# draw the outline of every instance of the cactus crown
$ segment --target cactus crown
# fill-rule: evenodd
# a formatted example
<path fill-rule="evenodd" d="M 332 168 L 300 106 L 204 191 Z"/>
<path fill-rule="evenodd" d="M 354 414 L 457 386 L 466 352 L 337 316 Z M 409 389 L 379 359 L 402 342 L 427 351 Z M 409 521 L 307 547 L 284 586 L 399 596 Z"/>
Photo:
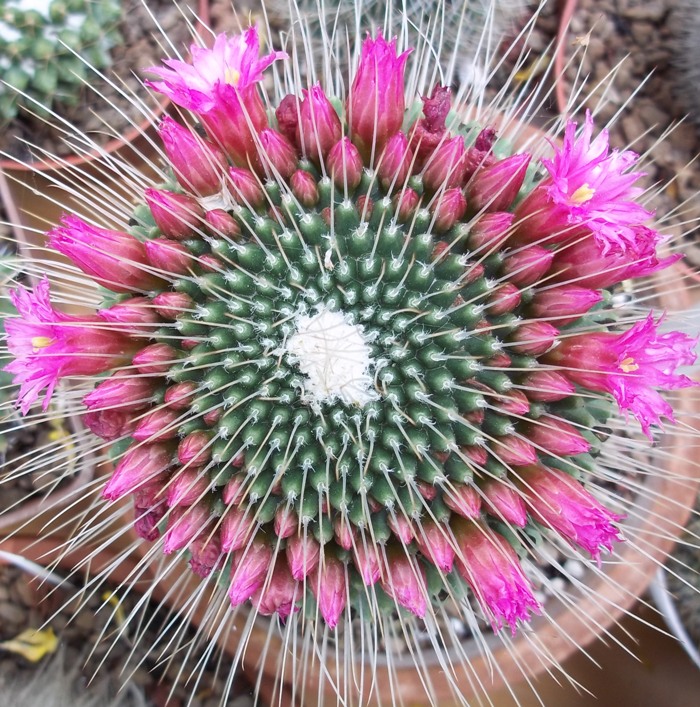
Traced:
<path fill-rule="evenodd" d="M 28 0 L 0 0 L 0 65 L 4 80 L 0 85 L 0 124 L 6 124 L 16 116 L 20 106 L 43 115 L 58 105 L 71 106 L 76 105 L 89 72 L 88 65 L 100 71 L 111 66 L 110 49 L 121 40 L 117 27 L 121 17 L 120 3 L 115 0 L 55 0 L 39 3 Z"/>

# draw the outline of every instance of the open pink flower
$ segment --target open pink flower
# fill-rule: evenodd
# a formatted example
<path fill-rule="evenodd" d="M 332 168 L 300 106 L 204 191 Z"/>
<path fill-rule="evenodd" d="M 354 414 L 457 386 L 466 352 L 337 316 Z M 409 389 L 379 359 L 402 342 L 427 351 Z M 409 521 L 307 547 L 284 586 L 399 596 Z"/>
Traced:
<path fill-rule="evenodd" d="M 21 385 L 17 403 L 24 415 L 38 398 L 42 389 L 47 388 L 42 407 L 47 408 L 55 386 L 62 377 L 74 375 L 95 375 L 127 362 L 137 346 L 121 333 L 106 329 L 96 316 L 83 318 L 68 315 L 54 309 L 50 301 L 49 282 L 45 277 L 32 292 L 20 287 L 10 293 L 10 298 L 20 316 L 16 318 L 8 318 L 5 323 L 8 349 L 16 359 L 3 369 L 15 375 L 15 383 Z"/>
<path fill-rule="evenodd" d="M 375 40 L 368 36 L 362 44 L 361 56 L 351 89 L 347 107 L 351 137 L 364 155 L 369 156 L 374 145 L 375 158 L 378 158 L 388 139 L 401 129 L 405 112 L 404 78 L 405 65 L 410 49 L 397 56 L 396 45 L 396 37 L 388 43 L 380 32 Z"/>
<path fill-rule="evenodd" d="M 525 576 L 515 551 L 505 538 L 484 526 L 470 521 L 461 521 L 453 527 L 459 550 L 456 557 L 456 566 L 461 576 L 469 583 L 481 605 L 491 620 L 495 630 L 502 628 L 504 622 L 508 624 L 514 634 L 518 620 L 529 621 L 531 611 L 539 613 L 540 607 L 532 592 L 529 582 Z"/>
<path fill-rule="evenodd" d="M 517 237 L 532 240 L 550 237 L 552 241 L 567 239 L 584 228 L 592 232 L 603 253 L 622 252 L 633 246 L 636 239 L 634 228 L 654 215 L 634 201 L 642 192 L 641 188 L 633 186 L 642 173 L 629 171 L 637 162 L 637 154 L 631 151 L 609 151 L 608 132 L 604 130 L 593 139 L 593 119 L 588 111 L 581 135 L 576 136 L 577 122 L 569 121 L 566 127 L 563 143 L 551 160 L 546 159 L 542 161 L 550 175 L 521 203 L 516 212 L 516 219 L 519 223 Z"/>
<path fill-rule="evenodd" d="M 674 422 L 672 407 L 661 396 L 657 389 L 669 390 L 699 385 L 686 376 L 676 373 L 677 367 L 694 363 L 696 356 L 694 348 L 698 341 L 680 332 L 657 333 L 658 324 L 651 314 L 622 334 L 597 333 L 573 336 L 563 339 L 560 345 L 548 355 L 548 362 L 563 366 L 563 372 L 574 382 L 591 389 L 612 394 L 621 409 L 632 413 L 639 421 L 645 434 L 651 438 L 650 425 L 659 423 L 662 416 Z"/>
<path fill-rule="evenodd" d="M 521 474 L 521 491 L 531 514 L 542 524 L 554 530 L 568 541 L 580 546 L 589 552 L 593 558 L 599 559 L 601 547 L 611 551 L 613 541 L 621 541 L 622 537 L 614 524 L 622 518 L 607 509 L 576 480 L 563 471 L 533 465 Z"/>
<path fill-rule="evenodd" d="M 276 60 L 288 56 L 283 52 L 273 52 L 260 58 L 260 46 L 257 28 L 253 25 L 243 34 L 228 37 L 223 33 L 217 36 L 211 49 L 192 45 L 190 61 L 165 60 L 166 67 L 153 67 L 148 70 L 159 76 L 163 81 L 147 82 L 151 87 L 167 96 L 175 103 L 198 114 L 207 130 L 238 163 L 245 164 L 245 157 L 256 149 L 254 134 L 267 126 L 267 116 L 255 84 L 262 80 L 262 73 Z"/>

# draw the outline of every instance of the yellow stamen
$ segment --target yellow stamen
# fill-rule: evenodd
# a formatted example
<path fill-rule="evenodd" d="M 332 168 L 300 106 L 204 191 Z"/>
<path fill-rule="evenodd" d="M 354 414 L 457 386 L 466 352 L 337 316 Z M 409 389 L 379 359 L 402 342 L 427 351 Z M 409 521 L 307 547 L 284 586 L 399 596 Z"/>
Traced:
<path fill-rule="evenodd" d="M 626 373 L 630 373 L 635 371 L 639 369 L 639 365 L 635 363 L 634 359 L 631 357 L 627 357 L 620 362 L 619 367 L 622 371 Z"/>
<path fill-rule="evenodd" d="M 595 190 L 591 188 L 588 184 L 584 184 L 576 190 L 570 197 L 571 201 L 577 204 L 581 204 L 586 202 L 590 200 L 595 194 Z"/>
<path fill-rule="evenodd" d="M 237 86 L 240 79 L 240 71 L 233 68 L 228 67 L 225 71 L 224 77 L 226 83 L 233 86 Z"/>
<path fill-rule="evenodd" d="M 33 349 L 36 351 L 40 349 L 46 348 L 51 345 L 54 341 L 54 339 L 49 337 L 43 336 L 35 336 L 37 337 L 32 337 L 31 342 Z"/>

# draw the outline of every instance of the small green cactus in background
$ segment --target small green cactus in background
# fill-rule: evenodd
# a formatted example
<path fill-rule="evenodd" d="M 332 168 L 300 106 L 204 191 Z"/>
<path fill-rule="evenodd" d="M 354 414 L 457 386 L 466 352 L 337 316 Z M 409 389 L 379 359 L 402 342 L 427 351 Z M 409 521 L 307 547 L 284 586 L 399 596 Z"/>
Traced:
<path fill-rule="evenodd" d="M 67 106 L 76 105 L 87 74 L 88 63 L 100 71 L 110 66 L 110 49 L 122 40 L 117 28 L 121 13 L 120 3 L 115 0 L 0 0 L 0 108 L 0 125 L 9 123 L 23 106 L 35 113 L 43 114 L 58 105 Z"/>

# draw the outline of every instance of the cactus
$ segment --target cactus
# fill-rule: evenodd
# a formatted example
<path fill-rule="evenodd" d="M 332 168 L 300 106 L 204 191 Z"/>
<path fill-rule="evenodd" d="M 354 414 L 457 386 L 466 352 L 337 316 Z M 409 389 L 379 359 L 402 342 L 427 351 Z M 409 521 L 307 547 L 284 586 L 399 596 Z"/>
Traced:
<path fill-rule="evenodd" d="M 21 107 L 42 114 L 61 105 L 68 106 L 76 105 L 89 72 L 87 67 L 91 65 L 100 71 L 111 65 L 110 49 L 121 40 L 117 27 L 121 17 L 120 3 L 113 0 L 52 0 L 48 3 L 37 3 L 30 0 L 0 0 L 0 67 L 4 76 L 0 86 L 0 125 L 12 121 Z"/>
<path fill-rule="evenodd" d="M 191 64 L 173 59 L 154 69 L 150 86 L 190 113 L 198 128 L 166 116 L 158 125 L 169 179 L 147 190 L 117 229 L 70 214 L 48 233 L 49 247 L 61 253 L 100 288 L 102 301 L 90 314 L 70 315 L 54 307 L 47 277 L 31 292 L 19 287 L 12 296 L 19 315 L 6 321 L 22 412 L 40 399 L 48 406 L 57 381 L 75 377 L 86 424 L 109 447 L 114 464 L 101 496 L 115 511 L 110 523 L 91 518 L 73 546 L 123 519 L 123 500 L 131 500 L 134 533 L 167 555 L 185 556 L 211 602 L 216 638 L 224 628 L 220 600 L 287 621 L 289 645 L 306 647 L 308 660 L 354 665 L 352 629 L 359 622 L 361 652 L 377 655 L 378 635 L 392 637 L 387 617 L 397 618 L 428 691 L 430 679 L 416 636 L 425 629 L 456 694 L 469 665 L 451 661 L 459 638 L 444 620 L 446 606 L 477 627 L 479 618 L 515 632 L 542 608 L 526 573 L 527 560 L 544 534 L 597 560 L 623 537 L 622 517 L 600 490 L 608 478 L 601 441 L 622 436 L 622 418 L 634 417 L 650 440 L 663 419 L 673 421 L 674 409 L 661 393 L 696 385 L 676 369 L 695 361 L 694 339 L 678 331 L 661 332 L 643 303 L 618 296 L 623 284 L 670 267 L 679 257 L 656 252 L 665 238 L 650 226 L 651 212 L 640 204 L 636 154 L 610 149 L 605 132 L 596 136 L 592 117 L 567 122 L 560 146 L 539 141 L 551 158 L 539 162 L 534 148 L 518 152 L 489 122 L 463 124 L 464 92 L 454 96 L 427 65 L 425 46 L 403 51 L 380 33 L 358 39 L 357 63 L 347 83 L 330 70 L 322 83 L 296 84 L 299 56 L 273 52 L 260 57 L 258 30 L 254 26 L 239 36 L 217 35 L 211 48 L 193 47 Z M 335 688 L 352 705 L 357 674 Z M 134 186 L 131 169 L 123 164 L 125 185 Z"/>

